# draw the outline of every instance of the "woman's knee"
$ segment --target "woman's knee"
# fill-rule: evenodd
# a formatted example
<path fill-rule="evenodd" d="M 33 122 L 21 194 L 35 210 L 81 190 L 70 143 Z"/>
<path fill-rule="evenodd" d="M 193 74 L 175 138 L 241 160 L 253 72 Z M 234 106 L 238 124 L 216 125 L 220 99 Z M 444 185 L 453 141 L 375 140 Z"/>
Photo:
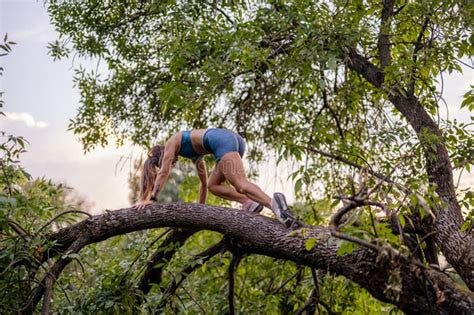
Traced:
<path fill-rule="evenodd" d="M 249 181 L 243 180 L 242 181 L 236 182 L 234 186 L 239 193 L 247 195 L 252 189 L 252 185 L 253 186 Z"/>
<path fill-rule="evenodd" d="M 212 184 L 208 185 L 207 189 L 208 187 L 208 189 L 211 193 L 216 194 L 217 191 L 218 193 L 219 187 L 221 185 L 217 184 Z"/>

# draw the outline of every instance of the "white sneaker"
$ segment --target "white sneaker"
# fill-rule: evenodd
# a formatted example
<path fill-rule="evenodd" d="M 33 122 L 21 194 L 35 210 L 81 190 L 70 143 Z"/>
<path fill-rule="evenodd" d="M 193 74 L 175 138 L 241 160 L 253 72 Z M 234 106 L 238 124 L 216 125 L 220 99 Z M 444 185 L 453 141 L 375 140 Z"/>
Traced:
<path fill-rule="evenodd" d="M 283 223 L 287 228 L 291 227 L 297 220 L 296 219 L 291 213 L 287 205 L 286 199 L 284 195 L 281 193 L 274 193 L 271 204 L 271 208 L 274 213 L 279 221 Z"/>

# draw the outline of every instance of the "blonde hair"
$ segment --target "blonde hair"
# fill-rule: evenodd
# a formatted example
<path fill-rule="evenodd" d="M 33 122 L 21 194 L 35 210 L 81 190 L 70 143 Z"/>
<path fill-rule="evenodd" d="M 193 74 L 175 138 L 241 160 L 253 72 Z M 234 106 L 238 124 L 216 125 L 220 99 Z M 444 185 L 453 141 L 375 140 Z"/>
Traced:
<path fill-rule="evenodd" d="M 148 153 L 148 156 L 144 163 L 141 176 L 140 192 L 139 196 L 140 200 L 144 201 L 150 199 L 154 184 L 155 179 L 158 173 L 157 168 L 160 168 L 165 147 L 162 145 L 153 146 Z"/>

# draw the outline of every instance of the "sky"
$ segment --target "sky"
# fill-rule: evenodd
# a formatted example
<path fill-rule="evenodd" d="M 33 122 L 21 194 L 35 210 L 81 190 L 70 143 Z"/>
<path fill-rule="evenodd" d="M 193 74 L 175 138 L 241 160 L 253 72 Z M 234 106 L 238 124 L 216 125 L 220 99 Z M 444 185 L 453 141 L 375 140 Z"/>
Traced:
<path fill-rule="evenodd" d="M 21 161 L 23 166 L 35 177 L 46 177 L 58 182 L 64 182 L 93 204 L 93 212 L 98 213 L 105 209 L 116 209 L 129 206 L 127 177 L 130 167 L 130 157 L 138 154 L 137 149 L 130 146 L 99 148 L 87 154 L 83 153 L 82 146 L 71 131 L 67 131 L 68 120 L 74 118 L 79 104 L 79 92 L 73 83 L 73 59 L 54 61 L 48 54 L 47 43 L 57 38 L 57 34 L 51 24 L 42 0 L 0 0 L 0 36 L 7 33 L 10 40 L 17 42 L 10 55 L 0 58 L 0 65 L 5 69 L 0 81 L 0 91 L 4 91 L 5 111 L 8 117 L 0 119 L 0 130 L 5 130 L 9 134 L 24 136 L 29 141 L 28 152 L 23 155 Z M 459 110 L 459 105 L 465 92 L 469 90 L 469 85 L 474 83 L 473 71 L 464 66 L 464 75 L 456 74 L 444 78 L 444 94 L 449 107 L 449 115 L 465 122 L 469 122 L 469 112 Z M 261 176 L 258 182 L 268 191 L 282 190 L 287 183 L 282 172 L 275 168 L 274 163 L 268 163 L 262 167 Z M 464 176 L 462 186 L 474 186 L 474 177 L 472 173 Z"/>
<path fill-rule="evenodd" d="M 63 182 L 76 190 L 79 194 L 94 204 L 94 212 L 99 212 L 104 209 L 112 209 L 128 207 L 128 186 L 127 182 L 129 166 L 124 160 L 132 152 L 130 147 L 117 148 L 111 147 L 97 149 L 88 154 L 84 154 L 80 143 L 67 128 L 70 119 L 74 117 L 79 104 L 79 91 L 73 84 L 73 63 L 71 59 L 55 61 L 48 55 L 47 44 L 57 37 L 42 1 L 28 0 L 0 0 L 0 34 L 8 33 L 8 38 L 16 43 L 11 54 L 5 57 L 1 57 L 0 62 L 4 69 L 0 90 L 5 92 L 4 97 L 5 104 L 3 110 L 9 117 L 0 119 L 0 130 L 6 130 L 8 134 L 24 136 L 29 142 L 28 152 L 22 155 L 21 161 L 26 170 L 35 177 L 46 177 L 58 182 Z"/>

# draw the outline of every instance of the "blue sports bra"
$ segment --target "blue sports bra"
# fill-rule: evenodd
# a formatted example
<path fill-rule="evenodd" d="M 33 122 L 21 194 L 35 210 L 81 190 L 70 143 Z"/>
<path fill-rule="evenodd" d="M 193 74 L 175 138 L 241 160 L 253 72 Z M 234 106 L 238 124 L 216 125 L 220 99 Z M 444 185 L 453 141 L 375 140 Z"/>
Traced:
<path fill-rule="evenodd" d="M 190 158 L 191 160 L 195 161 L 201 158 L 202 158 L 202 156 L 195 152 L 195 151 L 192 146 L 191 137 L 191 131 L 183 131 L 182 134 L 181 145 L 180 150 L 177 154 L 186 158 Z"/>

